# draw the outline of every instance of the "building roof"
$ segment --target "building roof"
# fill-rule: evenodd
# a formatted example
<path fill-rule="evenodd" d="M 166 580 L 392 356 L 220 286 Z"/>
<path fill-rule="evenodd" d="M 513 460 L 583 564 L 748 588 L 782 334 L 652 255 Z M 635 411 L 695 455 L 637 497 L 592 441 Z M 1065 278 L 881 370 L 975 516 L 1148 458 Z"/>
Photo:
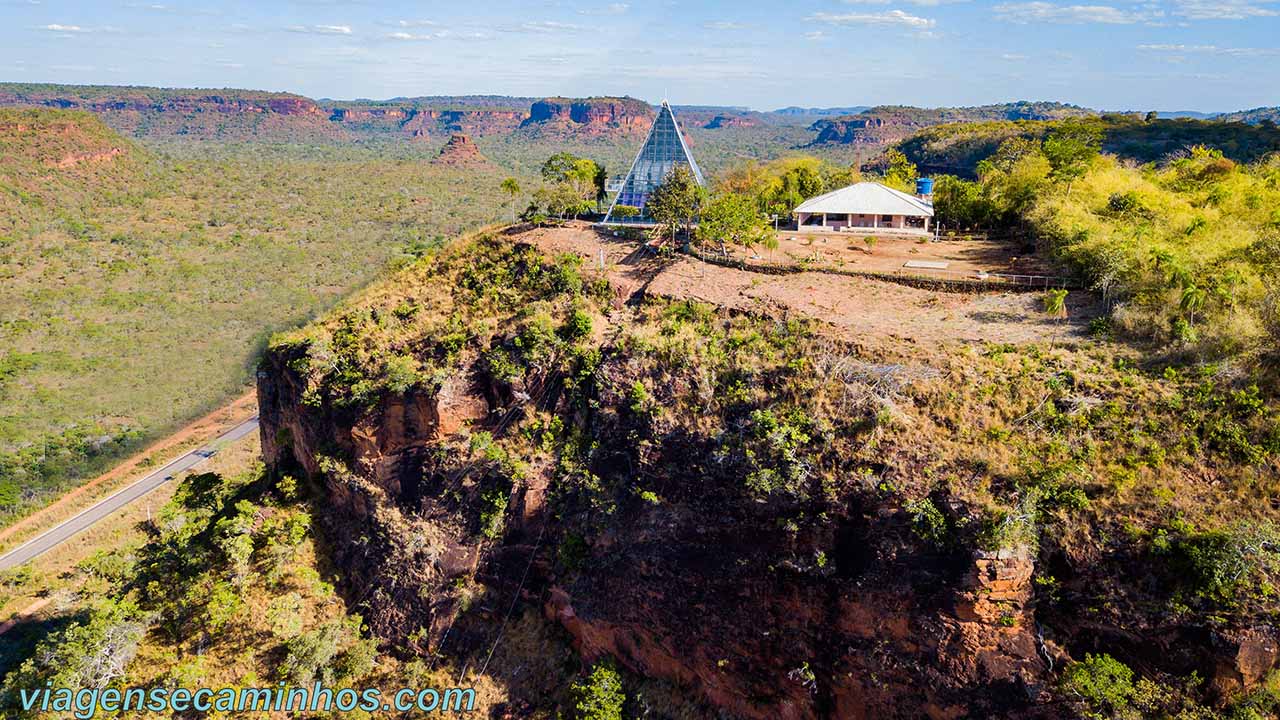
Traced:
<path fill-rule="evenodd" d="M 934 215 L 932 203 L 875 182 L 861 182 L 809 199 L 794 210 L 801 213 L 899 215 L 905 216 L 930 217 Z"/>

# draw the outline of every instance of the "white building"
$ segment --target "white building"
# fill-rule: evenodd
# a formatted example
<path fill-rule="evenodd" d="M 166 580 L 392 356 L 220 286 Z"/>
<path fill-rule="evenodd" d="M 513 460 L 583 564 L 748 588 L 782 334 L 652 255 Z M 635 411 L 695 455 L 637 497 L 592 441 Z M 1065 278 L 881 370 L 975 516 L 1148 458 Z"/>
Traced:
<path fill-rule="evenodd" d="M 899 191 L 874 182 L 861 182 L 807 200 L 793 210 L 798 230 L 856 231 L 879 230 L 895 233 L 928 235 L 930 231 L 931 220 L 934 214 L 932 203 L 928 200 Z"/>

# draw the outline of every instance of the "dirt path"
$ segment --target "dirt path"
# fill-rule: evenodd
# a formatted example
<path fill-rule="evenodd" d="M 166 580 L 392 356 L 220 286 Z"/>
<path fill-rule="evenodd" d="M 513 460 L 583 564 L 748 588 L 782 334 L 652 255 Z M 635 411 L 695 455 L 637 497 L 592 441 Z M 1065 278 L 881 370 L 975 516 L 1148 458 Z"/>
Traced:
<path fill-rule="evenodd" d="M 146 468 L 145 461 L 150 460 L 154 463 L 161 463 L 184 446 L 204 442 L 223 433 L 256 414 L 256 390 L 248 390 L 229 404 L 215 410 L 140 451 L 105 473 L 70 491 L 52 503 L 6 528 L 0 530 L 0 546 L 28 537 L 71 516 L 117 487 L 125 480 Z"/>
<path fill-rule="evenodd" d="M 0 624 L 0 635 L 2 635 L 14 627 L 22 620 L 34 614 L 42 609 L 50 603 L 50 599 L 46 598 L 42 598 L 37 600 L 15 614 L 8 620 Z"/>

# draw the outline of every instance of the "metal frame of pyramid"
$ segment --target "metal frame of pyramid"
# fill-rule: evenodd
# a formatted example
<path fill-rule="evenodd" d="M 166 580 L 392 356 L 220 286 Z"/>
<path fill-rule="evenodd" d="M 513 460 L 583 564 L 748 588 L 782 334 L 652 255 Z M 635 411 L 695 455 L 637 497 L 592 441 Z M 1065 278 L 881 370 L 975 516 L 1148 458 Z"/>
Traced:
<path fill-rule="evenodd" d="M 667 101 L 663 99 L 657 115 L 618 192 L 611 203 L 603 222 L 613 224 L 631 223 L 650 224 L 654 221 L 644 212 L 648 196 L 667 176 L 676 165 L 687 164 L 699 185 L 706 185 L 703 176 L 687 145 L 673 111 Z M 619 204 L 640 208 L 641 212 L 639 216 L 617 219 L 613 218 L 614 210 Z"/>

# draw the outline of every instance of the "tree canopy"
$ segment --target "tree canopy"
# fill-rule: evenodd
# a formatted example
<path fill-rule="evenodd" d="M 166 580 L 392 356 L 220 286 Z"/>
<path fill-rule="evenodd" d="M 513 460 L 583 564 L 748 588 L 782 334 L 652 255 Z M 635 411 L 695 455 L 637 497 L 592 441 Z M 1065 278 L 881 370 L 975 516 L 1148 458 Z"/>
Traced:
<path fill-rule="evenodd" d="M 710 199 L 703 211 L 698 230 L 699 239 L 704 242 L 708 241 L 752 247 L 759 244 L 776 246 L 776 239 L 753 198 L 739 193 L 718 193 Z"/>
<path fill-rule="evenodd" d="M 649 196 L 646 202 L 646 211 L 651 218 L 674 234 L 677 228 L 683 224 L 687 232 L 705 198 L 705 191 L 687 166 L 677 164 L 663 181 Z"/>

